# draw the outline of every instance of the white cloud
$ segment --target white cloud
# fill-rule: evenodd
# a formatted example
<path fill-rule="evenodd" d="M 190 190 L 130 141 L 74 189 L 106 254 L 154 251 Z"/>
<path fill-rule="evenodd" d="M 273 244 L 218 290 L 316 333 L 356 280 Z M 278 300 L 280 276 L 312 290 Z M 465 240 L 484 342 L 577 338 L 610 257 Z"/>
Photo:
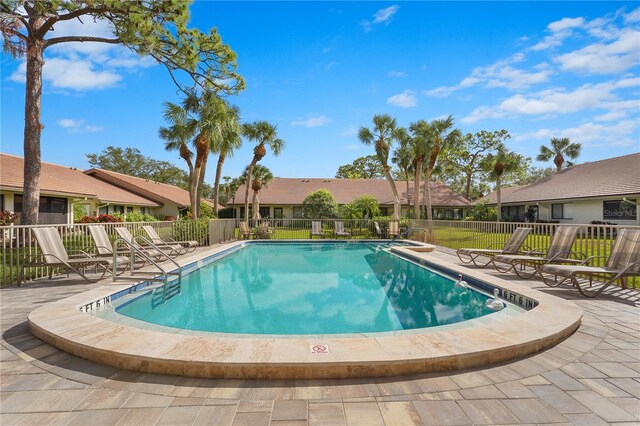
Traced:
<path fill-rule="evenodd" d="M 354 144 L 344 145 L 343 149 L 352 151 L 355 150 L 359 149 L 361 146 L 362 145 Z"/>
<path fill-rule="evenodd" d="M 387 75 L 390 77 L 406 77 L 407 75 L 405 72 L 401 71 L 397 71 L 391 70 L 393 71 L 389 71 Z"/>
<path fill-rule="evenodd" d="M 398 5 L 392 5 L 392 6 L 379 10 L 374 14 L 374 18 L 373 22 L 374 24 L 383 23 L 388 24 L 397 11 L 398 11 L 399 7 Z"/>
<path fill-rule="evenodd" d="M 122 72 L 132 72 L 138 69 L 154 66 L 156 62 L 150 57 L 141 57 L 120 45 L 95 42 L 68 42 L 53 45 L 46 50 L 43 72 L 43 81 L 56 89 L 71 89 L 77 91 L 83 91 L 101 89 L 115 86 L 123 80 Z M 104 20 L 85 19 L 82 21 L 78 20 L 60 21 L 54 25 L 54 31 L 48 34 L 47 39 L 65 36 L 87 36 L 100 37 L 109 39 L 114 37 L 110 24 Z M 11 81 L 25 83 L 25 77 L 26 65 L 23 61 L 9 77 Z"/>
<path fill-rule="evenodd" d="M 122 77 L 114 72 L 106 70 L 100 71 L 93 69 L 93 65 L 90 61 L 84 60 L 72 60 L 60 58 L 51 58 L 46 60 L 43 69 L 43 80 L 51 84 L 53 88 L 67 89 L 71 89 L 79 91 L 94 89 L 101 89 L 114 86 L 121 81 Z M 26 62 L 22 62 L 14 73 L 9 78 L 13 81 L 23 83 L 25 82 Z"/>
<path fill-rule="evenodd" d="M 557 56 L 553 61 L 559 63 L 562 70 L 578 73 L 591 74 L 609 74 L 622 72 L 639 64 L 640 62 L 640 31 L 626 31 L 620 35 L 618 39 L 609 44 L 599 43 L 595 43 L 569 53 Z"/>
<path fill-rule="evenodd" d="M 627 14 L 624 15 L 624 21 L 625 23 L 629 23 L 640 22 L 640 8 L 637 8 Z"/>
<path fill-rule="evenodd" d="M 340 134 L 340 136 L 345 137 L 349 137 L 357 135 L 358 128 L 359 127 L 353 124 L 350 124 L 350 125 L 344 128 Z"/>
<path fill-rule="evenodd" d="M 549 89 L 530 94 L 518 94 L 504 100 L 494 107 L 482 106 L 475 109 L 472 113 L 460 120 L 464 123 L 474 123 L 487 118 L 514 118 L 520 116 L 535 115 L 548 116 L 566 114 L 586 110 L 604 109 L 616 111 L 633 108 L 633 102 L 621 101 L 613 92 L 617 90 L 635 86 L 640 84 L 640 78 L 634 77 L 596 84 L 585 84 L 572 91 L 567 91 L 563 88 Z"/>
<path fill-rule="evenodd" d="M 547 26 L 548 29 L 553 32 L 563 31 L 569 29 L 582 26 L 585 21 L 583 17 L 579 17 L 575 18 L 564 18 L 558 21 L 554 21 Z"/>
<path fill-rule="evenodd" d="M 523 61 L 525 57 L 521 51 L 509 57 L 501 60 L 490 65 L 482 67 L 477 67 L 473 69 L 471 75 L 465 78 L 459 83 L 453 86 L 443 86 L 430 90 L 424 92 L 425 95 L 435 97 L 446 97 L 459 90 L 482 84 L 486 87 L 491 88 L 501 87 L 513 91 L 518 91 L 525 90 L 534 85 L 548 81 L 553 72 L 545 63 L 539 64 L 535 66 L 536 70 L 529 72 L 516 68 L 512 65 Z"/>
<path fill-rule="evenodd" d="M 550 23 L 547 27 L 551 34 L 543 38 L 544 39 L 532 47 L 530 49 L 536 51 L 545 50 L 554 47 L 560 46 L 564 40 L 573 34 L 573 29 L 584 26 L 585 20 L 581 17 L 576 18 L 566 18 Z"/>
<path fill-rule="evenodd" d="M 85 125 L 85 120 L 79 120 L 67 118 L 62 118 L 64 119 L 56 120 L 59 126 L 66 129 L 70 133 L 91 133 L 98 132 L 104 130 L 103 127 L 92 125 Z"/>
<path fill-rule="evenodd" d="M 366 33 L 371 30 L 373 25 L 382 24 L 386 25 L 390 23 L 393 17 L 400 7 L 397 5 L 393 5 L 386 8 L 376 11 L 373 16 L 373 20 L 371 21 L 364 20 L 360 24 L 363 28 Z"/>
<path fill-rule="evenodd" d="M 403 108 L 411 108 L 417 106 L 417 99 L 414 92 L 410 90 L 406 90 L 401 93 L 392 96 L 387 99 L 387 103 L 391 105 L 397 106 Z"/>
<path fill-rule="evenodd" d="M 306 118 L 293 121 L 291 123 L 292 126 L 300 126 L 310 128 L 323 126 L 329 123 L 331 120 L 327 117 L 323 115 L 308 114 Z"/>
<path fill-rule="evenodd" d="M 61 119 L 56 122 L 62 127 L 65 128 L 78 128 L 82 125 L 83 121 L 84 120 L 65 119 Z"/>
<path fill-rule="evenodd" d="M 608 146 L 631 146 L 638 143 L 633 135 L 640 124 L 635 120 L 624 120 L 611 125 L 590 122 L 584 123 L 576 127 L 562 129 L 556 128 L 553 129 L 543 128 L 533 132 L 514 135 L 514 139 L 518 141 L 535 139 L 536 140 L 547 140 L 553 137 L 566 137 L 570 138 L 572 142 L 577 142 L 587 146 L 599 147 Z"/>

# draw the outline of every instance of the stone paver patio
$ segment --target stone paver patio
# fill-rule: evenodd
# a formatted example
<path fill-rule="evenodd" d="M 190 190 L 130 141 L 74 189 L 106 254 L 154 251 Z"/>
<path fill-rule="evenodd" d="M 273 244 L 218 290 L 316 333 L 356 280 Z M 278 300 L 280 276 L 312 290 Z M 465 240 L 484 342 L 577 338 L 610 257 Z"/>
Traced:
<path fill-rule="evenodd" d="M 88 289 L 97 284 L 85 284 L 79 280 L 56 279 L 49 281 L 0 290 L 2 346 L 0 350 L 0 422 L 3 426 L 15 424 L 173 424 L 246 425 L 324 424 L 328 425 L 481 424 L 640 424 L 640 291 L 613 289 L 597 299 L 585 299 L 571 289 L 550 289 L 538 281 L 521 281 L 539 290 L 572 300 L 584 310 L 583 324 L 571 337 L 549 350 L 520 360 L 495 367 L 450 373 L 375 379 L 252 381 L 246 380 L 216 380 L 145 374 L 106 367 L 64 353 L 32 336 L 26 323 L 27 314 L 42 304 Z M 460 263 L 445 249 L 433 254 L 451 262 Z M 509 278 L 494 271 L 489 273 Z"/>

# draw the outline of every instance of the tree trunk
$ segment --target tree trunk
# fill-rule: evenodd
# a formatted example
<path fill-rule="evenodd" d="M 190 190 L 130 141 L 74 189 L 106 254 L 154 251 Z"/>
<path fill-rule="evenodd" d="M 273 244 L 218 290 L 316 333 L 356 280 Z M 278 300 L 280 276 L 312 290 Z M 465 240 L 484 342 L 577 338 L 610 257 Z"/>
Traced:
<path fill-rule="evenodd" d="M 555 163 L 557 170 L 555 171 L 560 172 L 565 161 L 564 157 L 560 154 L 556 154 L 556 155 L 554 158 L 554 165 Z"/>
<path fill-rule="evenodd" d="M 24 153 L 24 168 L 23 201 L 20 223 L 24 225 L 34 225 L 38 223 L 41 165 L 41 134 L 43 127 L 40 121 L 41 115 L 42 83 L 42 74 L 44 62 L 43 57 L 43 41 L 29 41 L 27 48 L 26 86 L 25 101 Z"/>
<path fill-rule="evenodd" d="M 196 160 L 196 164 L 194 167 L 193 177 L 192 177 L 190 186 L 191 210 L 191 218 L 195 220 L 198 219 L 198 186 L 200 179 L 201 167 Z"/>
<path fill-rule="evenodd" d="M 420 181 L 421 175 L 420 171 L 422 168 L 422 162 L 417 162 L 414 173 L 414 215 L 416 220 L 421 219 L 420 212 Z"/>
<path fill-rule="evenodd" d="M 430 189 L 430 180 L 433 170 L 434 169 L 427 169 L 427 172 L 425 176 L 425 189 L 426 213 L 428 225 L 429 233 L 433 236 L 433 223 L 431 202 Z"/>
<path fill-rule="evenodd" d="M 218 197 L 219 199 L 219 193 L 220 179 L 222 171 L 223 164 L 226 156 L 226 152 L 222 151 L 219 155 L 216 170 L 214 185 L 214 213 L 216 218 L 217 216 L 219 202 Z"/>
<path fill-rule="evenodd" d="M 410 177 L 408 171 L 406 171 L 405 174 L 406 187 L 406 191 L 407 207 L 407 216 L 410 216 L 410 209 L 409 198 L 410 190 L 409 179 Z"/>
<path fill-rule="evenodd" d="M 198 184 L 197 193 L 197 209 L 199 219 L 201 214 L 201 208 L 200 208 L 202 201 L 203 196 L 202 195 L 202 190 L 204 186 L 204 182 L 206 173 L 206 169 L 208 158 L 208 151 L 203 160 L 202 167 L 200 175 L 200 180 Z"/>
<path fill-rule="evenodd" d="M 254 160 L 250 164 L 247 171 L 247 178 L 245 184 L 245 205 L 244 218 L 246 223 L 248 224 L 249 218 L 249 190 L 251 184 L 252 174 L 254 167 L 257 162 L 254 156 Z"/>
<path fill-rule="evenodd" d="M 497 209 L 497 221 L 499 222 L 502 220 L 501 215 L 501 175 L 497 175 L 496 178 L 496 189 Z"/>
<path fill-rule="evenodd" d="M 394 181 L 392 176 L 390 172 L 390 167 L 386 166 L 385 167 L 385 176 L 389 183 L 391 187 L 392 191 L 394 195 L 394 201 L 395 203 L 395 198 L 399 198 L 398 196 L 398 192 Z"/>
<path fill-rule="evenodd" d="M 258 191 L 253 191 L 252 206 L 253 212 L 252 219 L 258 219 L 259 210 L 259 206 Z"/>
<path fill-rule="evenodd" d="M 472 176 L 472 170 L 466 170 L 466 176 L 465 193 L 465 197 L 468 201 L 470 196 L 470 191 Z"/>

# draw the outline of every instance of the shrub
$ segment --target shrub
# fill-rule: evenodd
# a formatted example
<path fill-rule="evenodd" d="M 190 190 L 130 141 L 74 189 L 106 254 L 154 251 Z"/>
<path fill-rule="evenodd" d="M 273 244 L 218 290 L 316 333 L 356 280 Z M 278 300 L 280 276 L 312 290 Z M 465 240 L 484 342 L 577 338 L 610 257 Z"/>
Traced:
<path fill-rule="evenodd" d="M 123 221 L 121 215 L 101 214 L 97 217 L 93 216 L 82 216 L 78 222 L 81 223 L 115 223 Z"/>
<path fill-rule="evenodd" d="M 306 197 L 302 204 L 303 214 L 305 218 L 317 219 L 326 218 L 335 218 L 337 214 L 337 204 L 332 193 L 326 189 L 319 189 Z"/>
<path fill-rule="evenodd" d="M 144 214 L 140 212 L 131 212 L 126 215 L 126 222 L 145 222 L 158 221 L 158 219 L 154 216 L 148 214 Z"/>
<path fill-rule="evenodd" d="M 162 220 L 165 221 L 174 221 L 177 219 L 173 216 L 169 215 L 165 215 Z"/>
<path fill-rule="evenodd" d="M 198 220 L 196 221 L 184 219 L 182 220 L 175 221 L 173 225 L 173 238 L 176 240 L 197 240 L 200 244 L 207 245 L 209 230 L 208 223 L 209 225 L 209 219 Z"/>
<path fill-rule="evenodd" d="M 233 218 L 234 212 L 234 208 L 232 207 L 228 207 L 218 211 L 218 218 L 222 219 L 226 219 Z"/>
<path fill-rule="evenodd" d="M 476 221 L 493 221 L 497 220 L 497 216 L 496 209 L 488 207 L 486 204 L 481 202 L 473 205 L 469 208 L 465 220 Z"/>
<path fill-rule="evenodd" d="M 8 210 L 4 210 L 0 212 L 0 226 L 5 226 L 14 223 L 17 218 L 17 216 L 15 213 L 7 211 Z"/>

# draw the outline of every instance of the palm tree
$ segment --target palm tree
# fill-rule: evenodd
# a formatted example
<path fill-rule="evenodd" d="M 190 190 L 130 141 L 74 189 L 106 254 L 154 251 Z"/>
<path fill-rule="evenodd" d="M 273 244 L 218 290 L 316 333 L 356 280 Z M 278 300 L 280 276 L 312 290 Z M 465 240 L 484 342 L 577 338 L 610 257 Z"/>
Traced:
<path fill-rule="evenodd" d="M 453 129 L 454 122 L 453 118 L 450 114 L 447 118 L 434 120 L 430 124 L 431 129 L 430 136 L 427 147 L 428 159 L 426 163 L 425 180 L 424 189 L 425 193 L 424 200 L 426 204 L 426 209 L 429 231 L 433 235 L 432 212 L 430 190 L 429 182 L 435 168 L 439 155 L 460 141 L 462 134 L 459 129 Z"/>
<path fill-rule="evenodd" d="M 235 106 L 230 106 L 227 111 L 224 118 L 225 122 L 224 131 L 220 139 L 216 140 L 212 145 L 211 150 L 219 155 L 217 164 L 213 192 L 214 190 L 214 214 L 217 216 L 219 200 L 220 176 L 221 178 L 223 164 L 227 156 L 232 156 L 234 150 L 239 148 L 242 144 L 241 135 L 241 128 L 239 122 L 239 108 Z"/>
<path fill-rule="evenodd" d="M 239 182 L 245 184 L 248 189 L 250 186 L 253 192 L 252 203 L 253 216 L 252 219 L 258 219 L 259 209 L 259 201 L 258 194 L 262 189 L 267 187 L 269 183 L 274 177 L 271 171 L 267 167 L 260 165 L 255 165 L 250 176 L 249 174 L 249 165 L 245 170 L 239 179 Z"/>
<path fill-rule="evenodd" d="M 216 146 L 228 133 L 233 125 L 233 120 L 229 120 L 229 111 L 230 107 L 228 103 L 213 93 L 209 92 L 197 93 L 192 91 L 187 93 L 180 105 L 169 103 L 165 103 L 165 117 L 172 125 L 164 134 L 173 140 L 172 145 L 179 145 L 182 152 L 187 156 L 187 152 L 180 145 L 186 145 L 186 140 L 192 139 L 196 152 L 195 162 L 191 171 L 190 186 L 190 191 L 191 210 L 193 219 L 197 219 L 199 215 L 201 195 L 209 152 L 212 146 Z"/>
<path fill-rule="evenodd" d="M 394 151 L 392 159 L 392 162 L 396 164 L 400 170 L 400 172 L 406 183 L 406 197 L 409 201 L 409 194 L 410 190 L 409 183 L 411 173 L 413 169 L 413 158 L 411 146 L 411 138 L 404 130 L 402 136 L 399 141 L 399 146 Z"/>
<path fill-rule="evenodd" d="M 496 152 L 486 156 L 484 162 L 484 166 L 491 179 L 495 179 L 496 183 L 497 217 L 497 222 L 501 221 L 501 189 L 502 177 L 507 173 L 513 172 L 520 168 L 525 161 L 524 156 L 508 150 L 503 144 L 499 144 L 496 148 Z"/>
<path fill-rule="evenodd" d="M 432 127 L 426 120 L 420 120 L 409 125 L 410 137 L 410 147 L 412 158 L 414 173 L 414 217 L 420 220 L 420 181 L 426 156 L 430 149 L 430 142 L 432 139 Z"/>
<path fill-rule="evenodd" d="M 258 121 L 242 125 L 242 132 L 248 139 L 258 143 L 254 148 L 254 156 L 246 171 L 247 175 L 246 181 L 251 183 L 253 171 L 257 163 L 267 154 L 266 145 L 268 145 L 274 155 L 278 155 L 284 147 L 285 143 L 282 139 L 278 138 L 277 127 L 265 121 Z M 245 185 L 245 222 L 248 223 L 249 215 L 248 211 L 249 185 Z"/>
<path fill-rule="evenodd" d="M 182 108 L 169 102 L 164 102 L 165 109 L 164 114 L 165 120 L 174 123 L 169 127 L 161 127 L 159 130 L 159 135 L 161 139 L 165 140 L 165 150 L 170 151 L 178 150 L 180 157 L 184 159 L 187 164 L 189 172 L 188 179 L 189 188 L 190 190 L 194 171 L 193 160 L 193 152 L 189 149 L 188 144 L 192 136 L 190 129 L 186 125 L 186 117 Z M 193 211 L 195 201 L 194 194 L 189 190 L 191 210 Z"/>
<path fill-rule="evenodd" d="M 402 137 L 403 131 L 397 127 L 397 120 L 389 115 L 374 115 L 373 120 L 374 125 L 372 130 L 365 127 L 360 127 L 358 134 L 358 138 L 363 144 L 368 145 L 375 144 L 375 150 L 377 158 L 383 168 L 384 174 L 390 185 L 394 195 L 394 199 L 399 198 L 396 186 L 391 173 L 391 168 L 388 163 L 388 159 L 393 141 Z"/>
<path fill-rule="evenodd" d="M 581 143 L 571 143 L 569 138 L 552 138 L 550 141 L 551 148 L 544 145 L 540 145 L 540 152 L 536 158 L 539 161 L 548 161 L 552 159 L 557 169 L 557 173 L 561 170 L 566 158 L 575 159 L 580 155 L 581 149 Z"/>

